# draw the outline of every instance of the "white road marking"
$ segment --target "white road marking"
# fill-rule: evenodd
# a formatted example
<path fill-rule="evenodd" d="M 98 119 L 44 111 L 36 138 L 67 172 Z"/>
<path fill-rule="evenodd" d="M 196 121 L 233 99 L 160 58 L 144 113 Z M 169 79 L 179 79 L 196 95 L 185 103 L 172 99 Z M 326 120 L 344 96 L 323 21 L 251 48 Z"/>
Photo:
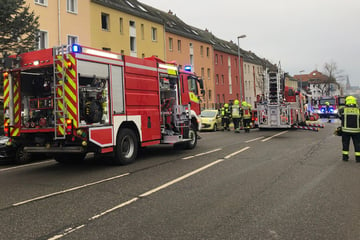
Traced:
<path fill-rule="evenodd" d="M 48 239 L 49 240 L 54 240 L 59 239 L 79 229 L 85 227 L 84 223 L 83 225 L 78 226 L 75 228 L 69 228 L 67 229 L 61 234 L 56 235 Z"/>
<path fill-rule="evenodd" d="M 12 167 L 1 169 L 0 168 L 0 172 L 12 170 L 20 168 L 29 167 L 37 165 L 39 165 L 47 163 L 54 162 L 54 160 L 47 160 L 49 161 L 44 161 L 36 163 L 26 164 L 18 166 Z"/>
<path fill-rule="evenodd" d="M 69 192 L 94 185 L 108 181 L 109 181 L 126 176 L 130 174 L 131 173 L 127 173 L 108 178 L 94 182 L 71 188 L 56 192 L 41 196 L 27 200 L 20 202 L 12 204 L 12 206 L 17 206 L 25 204 L 31 202 L 47 198 L 53 196 Z"/>
<path fill-rule="evenodd" d="M 247 143 L 259 140 L 264 138 L 264 136 L 263 136 L 253 139 L 245 141 L 245 143 Z"/>
<path fill-rule="evenodd" d="M 88 221 L 92 221 L 98 218 L 114 211 L 121 208 L 131 204 L 135 202 L 141 198 L 141 197 L 145 197 L 157 192 L 168 187 L 189 177 L 207 169 L 225 160 L 221 159 L 218 159 L 218 160 L 204 166 L 186 174 L 157 187 L 144 193 L 139 195 L 139 197 L 136 197 L 131 199 L 103 212 L 92 217 L 88 219 Z M 77 227 L 71 228 L 65 230 L 61 233 L 54 236 L 50 238 L 47 239 L 50 240 L 55 240 L 63 237 L 87 225 L 83 224 Z"/>
<path fill-rule="evenodd" d="M 277 136 L 287 133 L 288 131 L 287 130 L 282 132 L 281 132 L 272 136 L 262 140 L 262 142 L 265 142 Z"/>
<path fill-rule="evenodd" d="M 230 154 L 224 157 L 224 159 L 227 159 L 244 151 L 245 151 L 251 147 L 245 147 L 240 150 Z"/>
<path fill-rule="evenodd" d="M 206 169 L 223 161 L 224 161 L 223 159 L 219 159 L 215 161 L 202 167 L 195 170 L 180 177 L 166 183 L 158 187 L 148 191 L 138 196 L 142 197 L 145 197 L 150 195 L 160 190 L 170 186 L 189 177 Z"/>
<path fill-rule="evenodd" d="M 201 153 L 194 155 L 188 156 L 181 159 L 185 160 L 190 159 L 195 157 L 204 155 L 212 153 L 218 151 L 223 150 L 220 148 L 212 150 L 209 150 L 211 151 Z"/>

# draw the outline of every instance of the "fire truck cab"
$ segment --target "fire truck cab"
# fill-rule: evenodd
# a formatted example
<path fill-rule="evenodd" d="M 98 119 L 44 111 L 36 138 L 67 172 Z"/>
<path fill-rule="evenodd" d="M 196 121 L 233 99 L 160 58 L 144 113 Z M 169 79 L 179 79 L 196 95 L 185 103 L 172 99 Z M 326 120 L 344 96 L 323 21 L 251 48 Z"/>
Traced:
<path fill-rule="evenodd" d="M 58 162 L 81 161 L 89 151 L 98 154 L 112 153 L 114 164 L 127 164 L 136 160 L 138 148 L 161 143 L 170 144 L 180 144 L 189 149 L 195 148 L 197 141 L 197 132 L 200 126 L 193 103 L 194 99 L 200 99 L 200 79 L 190 72 L 186 78 L 179 71 L 176 65 L 160 62 L 154 59 L 142 59 L 87 47 L 75 44 L 70 46 L 64 46 L 24 53 L 14 57 L 8 69 L 3 72 L 4 80 L 4 125 L 5 133 L 10 139 L 10 144 L 17 149 L 17 162 L 27 161 L 32 153 L 51 153 Z M 181 81 L 194 84 L 191 92 Z M 185 99 L 185 95 L 189 96 L 193 95 L 193 99 Z"/>
<path fill-rule="evenodd" d="M 320 117 L 338 117 L 339 100 L 337 96 L 323 96 L 319 98 L 317 113 L 318 113 Z"/>

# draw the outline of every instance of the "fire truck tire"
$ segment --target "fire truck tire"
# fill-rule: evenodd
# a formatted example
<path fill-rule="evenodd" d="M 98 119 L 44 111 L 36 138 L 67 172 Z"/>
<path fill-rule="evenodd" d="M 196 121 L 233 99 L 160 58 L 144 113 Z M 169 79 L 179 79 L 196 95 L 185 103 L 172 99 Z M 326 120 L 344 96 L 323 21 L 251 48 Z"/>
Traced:
<path fill-rule="evenodd" d="M 192 124 L 192 126 L 189 130 L 189 138 L 192 139 L 188 142 L 186 142 L 185 147 L 187 149 L 194 149 L 196 147 L 197 143 L 197 133 L 195 128 Z"/>
<path fill-rule="evenodd" d="M 30 162 L 31 158 L 31 154 L 27 152 L 25 152 L 23 147 L 21 146 L 16 149 L 15 158 L 15 163 L 20 164 L 24 164 Z"/>
<path fill-rule="evenodd" d="M 57 162 L 66 164 L 73 163 L 78 163 L 82 162 L 85 158 L 86 154 L 84 153 L 70 153 L 72 154 L 66 153 L 59 153 L 54 155 L 54 158 Z"/>
<path fill-rule="evenodd" d="M 117 165 L 125 165 L 134 162 L 137 156 L 139 144 L 138 145 L 138 140 L 134 131 L 128 128 L 124 128 L 119 131 L 117 138 L 117 140 L 115 152 L 115 156 L 113 160 L 113 163 Z"/>

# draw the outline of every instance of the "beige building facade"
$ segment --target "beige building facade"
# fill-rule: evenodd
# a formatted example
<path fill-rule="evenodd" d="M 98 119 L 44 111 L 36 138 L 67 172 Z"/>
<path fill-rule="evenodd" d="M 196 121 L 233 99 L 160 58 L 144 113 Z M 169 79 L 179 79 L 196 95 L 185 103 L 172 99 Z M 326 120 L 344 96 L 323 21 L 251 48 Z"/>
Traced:
<path fill-rule="evenodd" d="M 39 49 L 68 44 L 76 42 L 80 42 L 85 45 L 90 45 L 91 41 L 90 28 L 90 0 L 26 0 L 26 4 L 30 6 L 30 7 L 39 18 L 40 29 L 38 47 Z"/>

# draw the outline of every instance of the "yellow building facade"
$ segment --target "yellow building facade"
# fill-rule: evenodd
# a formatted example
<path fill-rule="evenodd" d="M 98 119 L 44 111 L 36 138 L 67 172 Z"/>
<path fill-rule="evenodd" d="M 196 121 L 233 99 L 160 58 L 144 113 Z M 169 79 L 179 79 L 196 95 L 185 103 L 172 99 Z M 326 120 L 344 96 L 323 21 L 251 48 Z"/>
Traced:
<path fill-rule="evenodd" d="M 26 5 L 29 5 L 31 10 L 39 17 L 40 30 L 38 47 L 39 49 L 52 47 L 65 44 L 78 43 L 82 45 L 138 57 L 145 57 L 156 56 L 162 59 L 165 58 L 165 46 L 164 42 L 165 34 L 163 24 L 133 15 L 127 13 L 118 9 L 106 6 L 106 4 L 99 4 L 89 0 L 26 0 Z"/>
<path fill-rule="evenodd" d="M 39 16 L 40 31 L 39 48 L 46 48 L 74 42 L 80 42 L 85 45 L 90 45 L 91 41 L 90 28 L 90 0 L 72 1 L 64 0 L 26 0 L 26 5 L 30 6 L 30 9 L 34 11 L 35 15 Z"/>
<path fill-rule="evenodd" d="M 90 11 L 91 41 L 91 46 L 95 48 L 109 50 L 115 52 L 119 52 L 126 55 L 135 56 L 140 58 L 154 56 L 164 59 L 165 57 L 164 40 L 164 33 L 165 33 L 163 25 L 134 15 L 129 14 L 117 9 L 105 6 L 101 4 L 91 3 Z"/>

